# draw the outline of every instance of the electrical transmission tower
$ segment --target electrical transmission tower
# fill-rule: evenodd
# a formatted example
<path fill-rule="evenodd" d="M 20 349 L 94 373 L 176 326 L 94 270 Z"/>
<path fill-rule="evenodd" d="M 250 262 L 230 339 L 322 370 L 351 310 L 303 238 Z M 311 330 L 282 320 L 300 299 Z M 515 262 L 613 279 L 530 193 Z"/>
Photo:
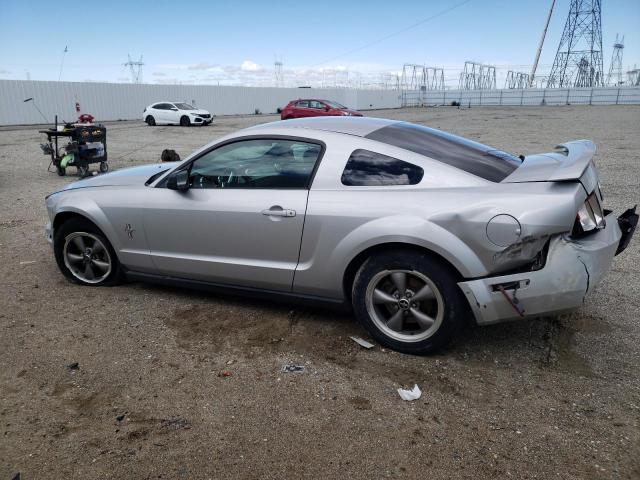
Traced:
<path fill-rule="evenodd" d="M 400 81 L 401 90 L 413 91 L 442 90 L 445 88 L 444 81 L 444 70 L 441 68 L 431 67 L 415 64 L 404 64 Z"/>
<path fill-rule="evenodd" d="M 442 68 L 428 67 L 424 67 L 424 74 L 425 84 L 426 90 L 444 90 L 445 87 L 444 82 L 444 71 Z"/>
<path fill-rule="evenodd" d="M 505 86 L 506 89 L 520 89 L 529 88 L 530 84 L 530 75 L 525 73 L 513 71 L 509 70 L 506 77 Z"/>
<path fill-rule="evenodd" d="M 496 88 L 496 73 L 495 66 L 481 64 L 476 62 L 466 61 L 464 65 L 464 70 L 460 73 L 459 88 L 461 90 L 488 90 Z"/>
<path fill-rule="evenodd" d="M 571 0 L 570 9 L 549 77 L 547 86 L 551 88 L 584 87 L 604 86 L 602 47 L 601 12 L 601 0 Z"/>
<path fill-rule="evenodd" d="M 142 83 L 142 67 L 144 64 L 142 61 L 142 54 L 138 61 L 133 61 L 128 53 L 128 61 L 122 65 L 130 68 L 131 77 L 132 79 L 132 83 L 137 84 Z"/>
<path fill-rule="evenodd" d="M 622 63 L 623 52 L 624 46 L 624 35 L 620 42 L 618 39 L 618 34 L 616 34 L 616 40 L 613 46 L 613 51 L 610 66 L 609 72 L 607 78 L 607 85 L 613 85 L 618 86 L 623 84 Z"/>
<path fill-rule="evenodd" d="M 400 90 L 400 78 L 397 74 L 387 73 L 381 75 L 381 83 L 382 89 L 387 90 Z"/>
<path fill-rule="evenodd" d="M 400 83 L 402 90 L 406 90 L 410 91 L 421 90 L 423 83 L 423 75 L 424 66 L 416 64 L 404 64 L 403 66 Z"/>
<path fill-rule="evenodd" d="M 634 69 L 627 71 L 627 81 L 628 85 L 633 86 L 640 86 L 640 69 L 638 69 L 634 64 Z"/>
<path fill-rule="evenodd" d="M 283 64 L 284 63 L 276 58 L 274 62 L 274 66 L 275 86 L 278 87 L 284 87 Z"/>

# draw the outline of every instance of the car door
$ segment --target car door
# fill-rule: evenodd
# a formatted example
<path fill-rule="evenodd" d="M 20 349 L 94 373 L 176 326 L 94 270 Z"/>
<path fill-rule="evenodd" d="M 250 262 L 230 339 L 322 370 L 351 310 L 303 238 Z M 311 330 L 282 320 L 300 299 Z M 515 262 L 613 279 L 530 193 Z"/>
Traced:
<path fill-rule="evenodd" d="M 309 101 L 307 100 L 299 100 L 295 105 L 295 115 L 294 113 L 295 118 L 302 118 L 311 116 L 310 113 L 309 105 Z"/>
<path fill-rule="evenodd" d="M 180 169 L 188 171 L 189 190 L 183 192 L 160 186 L 153 189 L 145 206 L 144 227 L 153 261 L 163 275 L 218 283 L 286 291 L 291 290 L 298 259 L 311 177 L 323 150 L 322 144 L 306 139 L 247 137 L 215 147 Z"/>
<path fill-rule="evenodd" d="M 157 124 L 162 124 L 168 122 L 167 113 L 168 104 L 164 103 L 159 103 L 152 106 L 152 113 L 155 119 Z"/>
<path fill-rule="evenodd" d="M 168 103 L 166 104 L 165 104 L 167 108 L 166 113 L 167 122 L 170 123 L 175 124 L 179 124 L 180 120 L 181 113 L 177 106 L 173 104 L 169 103 Z"/>
<path fill-rule="evenodd" d="M 309 102 L 309 106 L 313 113 L 311 114 L 314 116 L 326 116 L 327 114 L 327 109 L 325 104 L 319 101 L 315 100 L 310 100 Z"/>

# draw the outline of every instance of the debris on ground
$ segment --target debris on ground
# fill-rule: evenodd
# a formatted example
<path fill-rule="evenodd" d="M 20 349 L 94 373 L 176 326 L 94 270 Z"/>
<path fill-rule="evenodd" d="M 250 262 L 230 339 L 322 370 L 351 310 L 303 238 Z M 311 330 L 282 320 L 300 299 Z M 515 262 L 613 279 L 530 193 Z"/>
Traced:
<path fill-rule="evenodd" d="M 375 345 L 359 337 L 351 336 L 350 337 L 351 339 L 358 344 L 366 349 L 370 349 L 374 347 Z"/>
<path fill-rule="evenodd" d="M 116 417 L 116 420 L 119 422 L 123 421 L 125 417 L 125 414 L 121 414 Z"/>
<path fill-rule="evenodd" d="M 408 390 L 399 388 L 397 391 L 401 398 L 406 401 L 411 401 L 416 400 L 420 398 L 422 393 L 420 389 L 417 384 L 415 384 L 413 389 L 412 390 Z"/>
<path fill-rule="evenodd" d="M 229 377 L 233 375 L 234 374 L 230 371 L 224 370 L 226 371 L 221 371 L 218 376 L 221 377 Z"/>
<path fill-rule="evenodd" d="M 36 263 L 36 261 L 34 260 L 30 261 L 21 261 L 20 260 L 19 265 L 23 266 L 21 265 L 28 265 Z"/>
<path fill-rule="evenodd" d="M 282 371 L 286 373 L 302 373 L 306 370 L 305 366 L 301 365 L 294 365 L 290 364 L 292 365 L 284 365 Z"/>
<path fill-rule="evenodd" d="M 79 364 L 78 362 L 75 362 L 68 364 L 67 367 L 69 370 L 78 370 L 79 368 Z"/>

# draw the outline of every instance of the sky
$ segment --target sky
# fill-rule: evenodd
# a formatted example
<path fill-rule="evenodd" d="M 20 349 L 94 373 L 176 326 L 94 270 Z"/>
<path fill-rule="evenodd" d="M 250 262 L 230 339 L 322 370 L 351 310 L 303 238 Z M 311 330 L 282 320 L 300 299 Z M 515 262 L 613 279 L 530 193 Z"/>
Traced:
<path fill-rule="evenodd" d="M 343 84 L 372 85 L 381 83 L 400 72 L 404 63 L 426 64 L 444 69 L 446 84 L 457 87 L 459 73 L 465 61 L 470 60 L 497 65 L 498 87 L 502 87 L 507 70 L 530 71 L 551 0 L 383 0 L 355 1 L 333 0 L 311 1 L 183 1 L 109 0 L 97 2 L 26 0 L 0 0 L 0 79 L 20 79 L 109 82 L 132 82 L 131 72 L 124 64 L 129 56 L 136 61 L 142 56 L 142 82 L 147 83 L 164 83 L 274 86 L 274 60 L 283 62 L 283 79 L 286 86 Z M 605 76 L 608 71 L 616 33 L 625 34 L 623 70 L 640 64 L 640 0 L 602 0 L 602 26 Z M 540 60 L 538 74 L 545 74 L 550 70 L 567 16 L 570 0 L 557 0 Z"/>

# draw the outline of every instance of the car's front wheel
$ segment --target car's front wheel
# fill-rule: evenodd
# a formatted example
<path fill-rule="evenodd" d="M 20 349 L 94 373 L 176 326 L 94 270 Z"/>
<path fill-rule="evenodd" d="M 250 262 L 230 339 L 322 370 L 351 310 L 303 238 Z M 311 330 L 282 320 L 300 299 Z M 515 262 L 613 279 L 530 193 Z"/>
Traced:
<path fill-rule="evenodd" d="M 180 125 L 184 127 L 190 126 L 191 123 L 189 117 L 185 116 L 182 116 L 180 120 Z"/>
<path fill-rule="evenodd" d="M 72 281 L 83 285 L 100 286 L 116 285 L 123 279 L 123 274 L 114 249 L 102 232 L 90 221 L 80 218 L 71 218 L 58 227 L 54 234 L 54 252 L 57 263 L 62 273 Z"/>
<path fill-rule="evenodd" d="M 434 256 L 424 253 L 398 250 L 375 254 L 365 261 L 357 273 L 353 284 L 352 297 L 354 312 L 359 321 L 378 342 L 397 351 L 412 354 L 425 354 L 438 350 L 448 343 L 460 324 L 466 312 L 465 299 L 457 284 L 456 277 L 449 266 Z"/>

